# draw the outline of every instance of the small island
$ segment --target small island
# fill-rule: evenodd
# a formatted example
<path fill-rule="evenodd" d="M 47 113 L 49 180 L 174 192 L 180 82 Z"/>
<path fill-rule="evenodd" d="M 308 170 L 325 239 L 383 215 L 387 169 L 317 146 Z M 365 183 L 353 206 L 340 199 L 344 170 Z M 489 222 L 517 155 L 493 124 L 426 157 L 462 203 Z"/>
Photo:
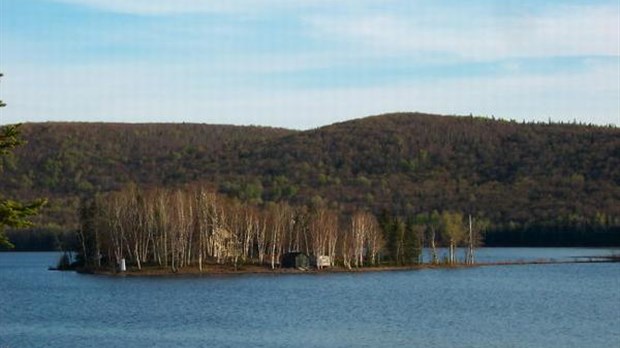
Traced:
<path fill-rule="evenodd" d="M 224 197 L 201 186 L 193 186 L 177 189 L 141 189 L 136 186 L 130 186 L 121 191 L 99 195 L 83 202 L 79 212 L 80 218 L 79 243 L 76 267 L 84 272 L 105 273 L 124 272 L 128 269 L 147 274 L 172 273 L 197 273 L 264 272 L 277 270 L 284 272 L 306 271 L 311 269 L 336 271 L 394 269 L 419 267 L 425 239 L 432 248 L 432 265 L 443 264 L 453 266 L 457 264 L 456 247 L 462 244 L 467 246 L 464 264 L 474 264 L 474 250 L 479 243 L 481 234 L 488 224 L 485 219 L 469 217 L 468 230 L 461 212 L 451 212 L 420 214 L 408 220 L 386 214 L 377 218 L 368 211 L 352 211 L 344 215 L 321 204 L 293 206 L 285 202 L 271 203 L 260 206 Z M 439 237 L 447 243 L 449 252 L 445 259 L 440 260 L 435 246 Z"/>
<path fill-rule="evenodd" d="M 353 211 L 343 215 L 321 204 L 293 206 L 284 202 L 266 204 L 261 206 L 228 198 L 198 185 L 175 189 L 142 189 L 132 185 L 120 191 L 99 195 L 83 201 L 80 210 L 79 248 L 75 261 L 65 253 L 57 269 L 95 274 L 142 276 L 179 275 L 267 274 L 327 273 L 385 271 L 501 265 L 601 262 L 618 262 L 617 256 L 581 258 L 562 261 L 547 259 L 525 261 L 476 263 L 475 253 L 490 222 L 486 219 L 449 211 L 418 214 L 407 219 L 385 213 L 378 218 L 368 211 Z M 431 258 L 425 264 L 422 256 L 425 247 Z M 443 246 L 446 251 L 440 254 L 437 246 Z M 462 258 L 458 254 L 458 250 L 462 250 Z"/>

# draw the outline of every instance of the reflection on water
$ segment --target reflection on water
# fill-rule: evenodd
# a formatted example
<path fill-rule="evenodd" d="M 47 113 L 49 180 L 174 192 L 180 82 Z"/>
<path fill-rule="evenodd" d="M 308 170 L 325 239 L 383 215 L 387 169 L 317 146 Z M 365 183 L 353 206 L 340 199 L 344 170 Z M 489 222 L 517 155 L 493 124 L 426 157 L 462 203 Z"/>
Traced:
<path fill-rule="evenodd" d="M 620 264 L 574 264 L 471 268 L 467 269 L 407 271 L 355 274 L 301 275 L 259 275 L 171 278 L 129 278 L 80 275 L 70 272 L 49 272 L 46 267 L 54 264 L 59 255 L 52 253 L 0 253 L 0 347 L 237 347 L 282 347 L 297 343 L 305 347 L 402 346 L 454 347 L 620 347 Z M 479 250 L 478 259 L 491 261 L 588 256 L 611 252 L 604 249 L 530 249 L 490 248 Z"/>

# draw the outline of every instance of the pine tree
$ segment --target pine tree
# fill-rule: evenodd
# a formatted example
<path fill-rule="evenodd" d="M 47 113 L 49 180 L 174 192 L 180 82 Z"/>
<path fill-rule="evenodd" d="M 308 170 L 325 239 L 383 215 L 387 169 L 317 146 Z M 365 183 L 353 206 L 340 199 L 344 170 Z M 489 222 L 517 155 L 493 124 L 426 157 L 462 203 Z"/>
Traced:
<path fill-rule="evenodd" d="M 13 246 L 4 233 L 4 227 L 20 228 L 32 225 L 28 218 L 37 214 L 39 209 L 47 202 L 42 198 L 33 202 L 24 203 L 13 200 L 3 198 L 0 193 L 0 248 L 12 248 Z M 19 125 L 9 125 L 0 128 L 0 158 L 11 154 L 12 150 L 24 142 L 20 139 Z M 6 106 L 0 99 L 0 108 Z M 2 171 L 2 165 L 0 161 L 0 174 Z M 0 77 L 4 76 L 0 73 Z"/>
<path fill-rule="evenodd" d="M 404 239 L 403 244 L 404 245 L 403 252 L 403 258 L 405 264 L 418 264 L 420 261 L 420 257 L 422 249 L 422 245 L 421 234 L 422 226 L 413 218 L 409 218 L 407 221 Z"/>

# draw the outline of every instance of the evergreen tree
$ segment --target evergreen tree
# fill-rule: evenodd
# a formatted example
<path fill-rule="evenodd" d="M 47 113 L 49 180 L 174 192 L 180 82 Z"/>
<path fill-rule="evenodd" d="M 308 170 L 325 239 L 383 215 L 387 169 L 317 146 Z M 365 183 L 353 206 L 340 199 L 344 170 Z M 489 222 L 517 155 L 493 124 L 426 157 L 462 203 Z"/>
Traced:
<path fill-rule="evenodd" d="M 420 257 L 422 250 L 422 240 L 421 236 L 423 229 L 423 225 L 419 225 L 421 224 L 413 218 L 409 218 L 407 221 L 406 228 L 404 235 L 403 246 L 403 260 L 405 264 L 418 264 L 420 261 Z"/>
<path fill-rule="evenodd" d="M 394 258 L 397 265 L 402 265 L 406 263 L 405 255 L 405 251 L 406 227 L 405 223 L 402 219 L 397 217 L 394 221 L 394 233 L 396 241 L 396 246 Z"/>
<path fill-rule="evenodd" d="M 20 228 L 32 225 L 28 218 L 38 213 L 39 208 L 45 204 L 45 200 L 41 199 L 34 202 L 24 203 L 8 199 L 4 199 L 0 194 L 0 248 L 12 248 L 13 244 L 8 239 L 4 233 L 4 227 Z M 10 155 L 12 150 L 23 143 L 19 135 L 19 125 L 8 125 L 0 128 L 0 161 L 5 156 Z M 0 108 L 6 106 L 0 99 Z M 0 164 L 0 174 L 2 171 L 2 161 Z"/>
<path fill-rule="evenodd" d="M 87 267 L 100 266 L 98 233 L 95 224 L 95 219 L 97 211 L 96 199 L 82 199 L 80 202 L 79 212 L 80 225 L 77 233 L 80 246 L 80 252 L 78 252 L 77 259 L 79 265 Z"/>
<path fill-rule="evenodd" d="M 395 233 L 394 224 L 394 220 L 390 212 L 384 209 L 379 216 L 379 224 L 383 233 L 384 240 L 387 242 L 385 246 L 387 255 L 392 262 L 395 262 L 395 259 L 397 239 Z"/>
<path fill-rule="evenodd" d="M 405 223 L 398 217 L 389 216 L 382 225 L 387 242 L 386 246 L 389 257 L 393 264 L 401 265 L 405 262 L 404 258 L 405 244 L 404 246 L 406 228 Z"/>

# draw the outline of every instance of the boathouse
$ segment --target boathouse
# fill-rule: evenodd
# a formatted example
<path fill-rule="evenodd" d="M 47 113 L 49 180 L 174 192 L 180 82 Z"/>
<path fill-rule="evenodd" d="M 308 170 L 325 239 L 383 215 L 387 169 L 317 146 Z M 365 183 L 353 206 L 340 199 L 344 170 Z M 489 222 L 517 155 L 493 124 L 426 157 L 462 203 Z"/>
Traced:
<path fill-rule="evenodd" d="M 283 255 L 281 265 L 284 268 L 309 268 L 310 263 L 309 261 L 309 257 L 305 254 L 301 252 L 290 252 Z"/>

